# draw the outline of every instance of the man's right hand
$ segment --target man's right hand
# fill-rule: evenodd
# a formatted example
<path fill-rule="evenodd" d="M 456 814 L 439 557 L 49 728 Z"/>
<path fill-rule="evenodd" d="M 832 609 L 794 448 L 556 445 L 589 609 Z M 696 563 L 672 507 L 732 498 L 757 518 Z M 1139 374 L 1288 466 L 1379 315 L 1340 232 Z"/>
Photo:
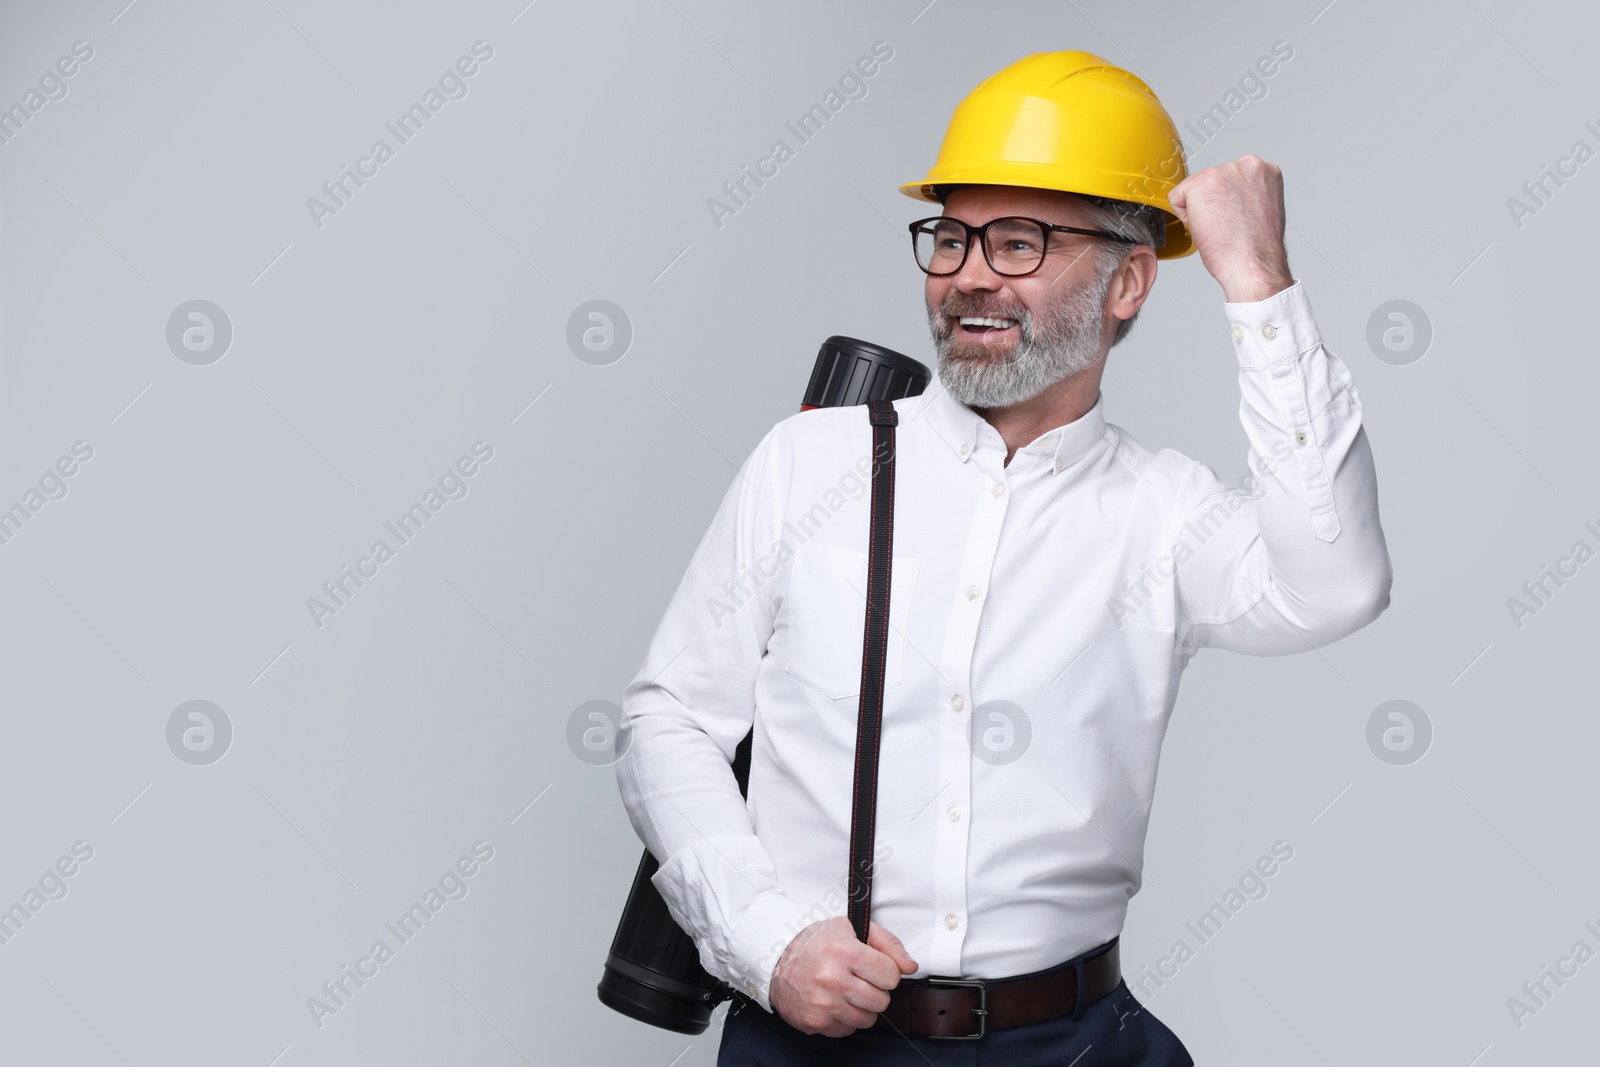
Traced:
<path fill-rule="evenodd" d="M 907 954 L 900 940 L 870 921 L 868 942 L 859 942 L 847 917 L 839 916 L 806 926 L 786 947 L 775 968 L 768 996 L 775 1011 L 789 1024 L 804 1033 L 840 1037 L 875 1024 L 877 1016 L 890 1003 L 889 991 L 898 985 L 902 974 L 913 974 L 919 967 Z"/>

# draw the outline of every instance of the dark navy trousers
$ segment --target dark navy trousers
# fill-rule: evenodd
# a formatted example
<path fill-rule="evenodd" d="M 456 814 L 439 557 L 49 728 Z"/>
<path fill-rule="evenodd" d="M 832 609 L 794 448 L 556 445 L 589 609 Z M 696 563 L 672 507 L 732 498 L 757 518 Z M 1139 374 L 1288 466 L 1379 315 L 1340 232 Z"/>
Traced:
<path fill-rule="evenodd" d="M 1177 1037 L 1132 995 L 1123 982 L 1112 993 L 1085 1007 L 1077 1020 L 1070 1013 L 1035 1023 L 995 1030 L 976 1040 L 956 1040 L 902 1035 L 872 1027 L 840 1038 L 804 1034 L 742 994 L 735 996 L 724 1021 L 717 1067 L 978 1067 L 1193 1067 L 1193 1060 Z M 1034 977 L 1070 968 L 1079 961 L 1074 960 L 1021 977 Z"/>

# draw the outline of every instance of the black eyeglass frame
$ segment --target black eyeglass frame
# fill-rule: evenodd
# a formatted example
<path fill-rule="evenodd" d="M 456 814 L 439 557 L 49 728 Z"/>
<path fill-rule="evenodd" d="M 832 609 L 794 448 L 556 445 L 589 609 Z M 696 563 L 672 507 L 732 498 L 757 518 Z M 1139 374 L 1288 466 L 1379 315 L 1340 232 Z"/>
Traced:
<path fill-rule="evenodd" d="M 957 274 L 964 266 L 975 236 L 982 249 L 985 261 L 993 272 L 1004 277 L 1025 277 L 1035 273 L 1042 267 L 1049 252 L 1049 235 L 1053 232 L 1070 233 L 1107 239 L 1121 243 L 1132 244 L 1140 243 L 1137 239 L 1114 234 L 1107 231 L 1060 225 L 1025 216 L 1001 216 L 977 227 L 946 214 L 917 220 L 907 225 L 913 244 L 914 259 L 925 274 L 936 277 L 947 277 Z M 994 264 L 987 236 L 988 228 L 996 223 L 1024 221 L 1040 226 L 1043 236 L 1039 263 L 1027 271 L 1015 274 L 1000 270 Z M 923 266 L 915 254 L 917 235 L 920 228 L 931 223 L 956 223 L 964 228 L 966 240 L 961 259 L 951 271 L 937 272 Z"/>

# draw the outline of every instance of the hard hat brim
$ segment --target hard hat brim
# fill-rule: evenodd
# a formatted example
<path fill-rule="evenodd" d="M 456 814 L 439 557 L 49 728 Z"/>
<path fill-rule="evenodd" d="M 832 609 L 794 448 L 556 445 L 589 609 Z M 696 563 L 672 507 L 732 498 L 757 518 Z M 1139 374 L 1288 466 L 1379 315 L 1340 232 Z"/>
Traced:
<path fill-rule="evenodd" d="M 1079 187 L 1070 187 L 1045 178 L 1030 181 L 1026 175 L 1006 174 L 1006 180 L 984 180 L 982 175 L 965 176 L 936 169 L 923 179 L 898 186 L 903 195 L 926 202 L 942 204 L 943 200 L 938 191 L 941 187 L 973 185 L 1025 188 L 1071 193 L 1084 196 L 1095 196 L 1150 206 L 1160 211 L 1166 220 L 1166 243 L 1155 251 L 1158 259 L 1173 259 L 1185 257 L 1194 251 L 1193 243 L 1185 225 L 1171 210 L 1165 196 L 1138 196 L 1122 190 L 1119 195 L 1088 187 L 1102 183 L 1071 183 Z"/>

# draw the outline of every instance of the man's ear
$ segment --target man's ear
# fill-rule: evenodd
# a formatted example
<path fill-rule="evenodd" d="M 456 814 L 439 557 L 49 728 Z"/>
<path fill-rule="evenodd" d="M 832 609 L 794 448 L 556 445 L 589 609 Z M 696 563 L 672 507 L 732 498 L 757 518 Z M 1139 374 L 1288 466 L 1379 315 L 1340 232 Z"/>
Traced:
<path fill-rule="evenodd" d="M 1148 297 L 1156 279 L 1159 262 L 1151 246 L 1141 244 L 1132 247 L 1115 270 L 1108 286 L 1106 305 L 1107 312 L 1122 320 L 1131 319 Z"/>

